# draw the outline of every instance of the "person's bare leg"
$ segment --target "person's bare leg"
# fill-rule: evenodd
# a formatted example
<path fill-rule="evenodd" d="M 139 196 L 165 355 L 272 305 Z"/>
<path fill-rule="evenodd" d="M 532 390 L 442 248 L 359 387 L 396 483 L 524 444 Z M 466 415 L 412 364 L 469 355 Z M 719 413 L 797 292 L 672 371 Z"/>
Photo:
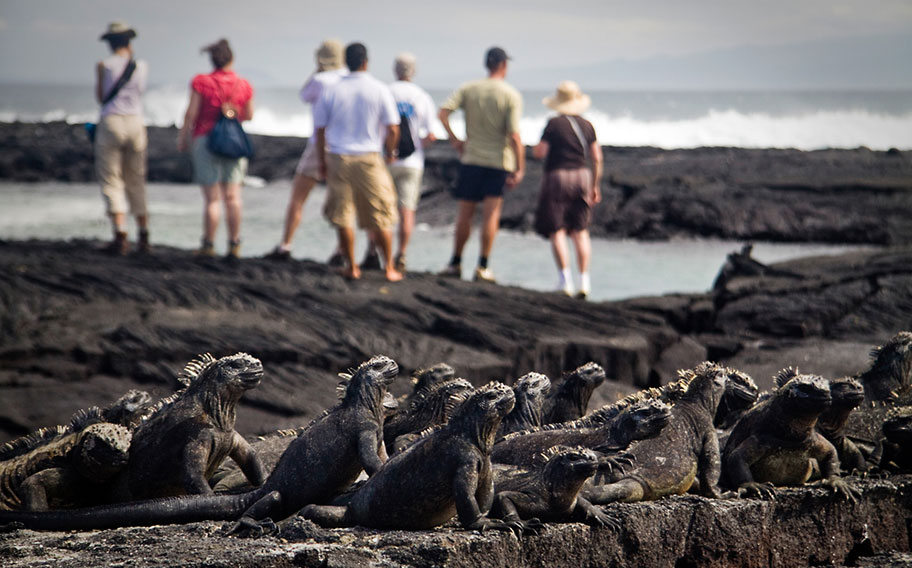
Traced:
<path fill-rule="evenodd" d="M 318 181 L 311 177 L 302 174 L 298 174 L 294 177 L 292 191 L 287 208 L 283 233 L 280 247 L 285 250 L 290 250 L 293 237 L 300 223 L 302 217 L 303 207 L 311 191 Z"/>
<path fill-rule="evenodd" d="M 475 211 L 476 203 L 471 201 L 460 200 L 455 226 L 453 256 L 462 257 L 463 250 L 466 243 L 470 236 L 472 219 Z"/>
<path fill-rule="evenodd" d="M 482 207 L 482 222 L 481 245 L 480 256 L 487 258 L 490 255 L 496 235 L 498 231 L 503 201 L 503 197 L 486 197 L 483 202 Z"/>
<path fill-rule="evenodd" d="M 562 271 L 568 268 L 568 258 L 569 254 L 566 233 L 563 228 L 558 230 L 550 236 L 552 248 L 552 252 L 559 271 Z"/>
<path fill-rule="evenodd" d="M 386 279 L 391 282 L 397 282 L 403 280 L 403 274 L 396 269 L 392 260 L 392 229 L 374 229 L 369 232 L 369 236 L 372 242 L 380 249 L 380 253 L 384 261 Z"/>
<path fill-rule="evenodd" d="M 123 213 L 113 213 L 109 215 L 112 223 L 112 228 L 115 239 L 118 233 L 122 232 L 126 232 L 126 215 Z"/>
<path fill-rule="evenodd" d="M 397 256 L 404 256 L 412 233 L 414 229 L 416 213 L 415 210 L 400 207 L 400 218 L 398 251 Z"/>
<path fill-rule="evenodd" d="M 591 284 L 589 268 L 591 257 L 591 239 L 588 229 L 583 230 L 570 233 L 570 237 L 573 242 L 576 249 L 577 255 L 578 266 L 580 274 L 580 291 L 584 296 L 588 296 L 591 292 Z"/>
<path fill-rule="evenodd" d="M 241 225 L 242 213 L 241 183 L 225 183 L 221 184 L 226 208 L 226 218 L 229 238 L 230 242 L 235 243 L 239 242 Z"/>
<path fill-rule="evenodd" d="M 348 262 L 348 266 L 342 270 L 342 275 L 351 279 L 359 279 L 361 276 L 361 271 L 355 260 L 354 247 L 355 238 L 354 231 L 351 227 L 337 227 L 338 244 L 340 251 L 343 256 Z"/>
<path fill-rule="evenodd" d="M 202 186 L 201 188 L 204 199 L 203 222 L 203 239 L 209 243 L 212 243 L 220 220 L 221 210 L 221 194 L 220 185 L 218 183 L 210 185 Z"/>

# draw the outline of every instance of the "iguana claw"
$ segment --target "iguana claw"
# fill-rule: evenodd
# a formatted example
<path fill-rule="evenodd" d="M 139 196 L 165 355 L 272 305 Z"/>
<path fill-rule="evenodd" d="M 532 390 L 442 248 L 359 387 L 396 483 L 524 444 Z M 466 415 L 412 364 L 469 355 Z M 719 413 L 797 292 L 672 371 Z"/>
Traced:
<path fill-rule="evenodd" d="M 503 521 L 482 516 L 465 528 L 472 530 L 477 530 L 483 532 L 488 529 L 495 530 L 510 531 L 519 536 L 523 531 L 523 527 L 521 521 Z"/>
<path fill-rule="evenodd" d="M 235 525 L 226 533 L 241 538 L 259 538 L 265 535 L 272 535 L 278 533 L 278 528 L 275 522 L 268 517 L 258 520 L 245 516 L 239 519 Z"/>
<path fill-rule="evenodd" d="M 594 509 L 586 516 L 586 523 L 592 526 L 608 527 L 614 531 L 620 531 L 621 526 L 620 522 L 617 518 L 598 509 Z"/>
<path fill-rule="evenodd" d="M 821 485 L 822 485 L 832 488 L 833 494 L 841 494 L 844 499 L 852 502 L 857 503 L 861 493 L 843 480 L 843 479 L 836 477 L 821 480 Z"/>
<path fill-rule="evenodd" d="M 742 484 L 737 490 L 737 497 L 742 498 L 749 498 L 754 497 L 762 499 L 773 499 L 775 494 L 774 486 L 770 483 L 760 483 L 751 481 Z"/>

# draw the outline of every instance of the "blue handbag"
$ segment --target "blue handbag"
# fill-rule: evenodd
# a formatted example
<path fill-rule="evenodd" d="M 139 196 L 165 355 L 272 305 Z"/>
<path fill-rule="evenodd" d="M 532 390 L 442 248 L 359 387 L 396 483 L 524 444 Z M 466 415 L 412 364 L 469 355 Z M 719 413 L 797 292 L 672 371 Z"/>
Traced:
<path fill-rule="evenodd" d="M 219 156 L 232 159 L 254 157 L 254 146 L 235 115 L 226 116 L 224 112 L 208 135 L 207 146 L 210 152 Z"/>

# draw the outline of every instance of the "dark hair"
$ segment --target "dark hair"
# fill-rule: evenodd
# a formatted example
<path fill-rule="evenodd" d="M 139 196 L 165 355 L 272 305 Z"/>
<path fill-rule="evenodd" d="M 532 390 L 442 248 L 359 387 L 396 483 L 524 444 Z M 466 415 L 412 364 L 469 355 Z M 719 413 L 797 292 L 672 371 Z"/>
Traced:
<path fill-rule="evenodd" d="M 211 61 L 215 68 L 220 69 L 231 63 L 233 60 L 233 53 L 227 40 L 223 38 L 216 42 L 203 48 L 201 52 L 209 52 Z"/>
<path fill-rule="evenodd" d="M 109 35 L 105 38 L 109 45 L 111 50 L 113 51 L 124 47 L 128 47 L 133 36 L 128 33 L 123 33 L 121 34 L 115 34 Z"/>
<path fill-rule="evenodd" d="M 365 45 L 361 43 L 353 43 L 346 46 L 345 55 L 346 66 L 353 72 L 361 68 L 367 60 L 367 49 Z"/>
<path fill-rule="evenodd" d="M 510 59 L 506 52 L 501 47 L 492 47 L 486 52 L 485 59 L 485 65 L 489 71 L 494 71 L 503 63 Z"/>

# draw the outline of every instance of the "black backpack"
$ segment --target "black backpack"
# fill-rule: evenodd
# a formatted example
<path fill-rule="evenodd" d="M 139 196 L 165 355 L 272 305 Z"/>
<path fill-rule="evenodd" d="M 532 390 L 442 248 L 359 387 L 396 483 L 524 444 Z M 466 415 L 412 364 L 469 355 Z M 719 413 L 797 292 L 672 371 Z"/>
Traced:
<path fill-rule="evenodd" d="M 409 114 L 400 111 L 400 135 L 397 150 L 397 158 L 401 160 L 413 154 L 416 150 L 410 128 L 409 119 Z"/>

